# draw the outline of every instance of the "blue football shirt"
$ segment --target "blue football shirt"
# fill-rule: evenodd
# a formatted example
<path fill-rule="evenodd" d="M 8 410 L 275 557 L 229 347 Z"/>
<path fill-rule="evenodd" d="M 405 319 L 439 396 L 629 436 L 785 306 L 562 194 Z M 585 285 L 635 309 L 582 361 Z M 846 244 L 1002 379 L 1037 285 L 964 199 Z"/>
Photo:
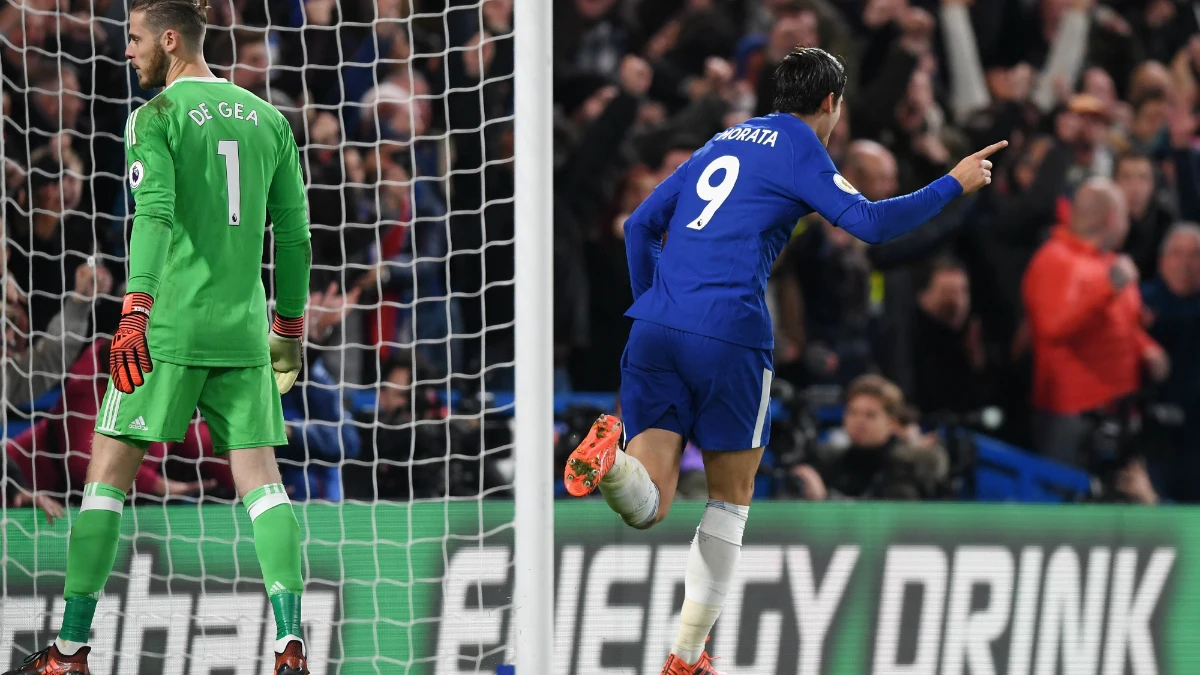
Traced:
<path fill-rule="evenodd" d="M 657 187 L 624 224 L 634 302 L 627 316 L 753 348 L 773 348 L 773 331 L 765 296 L 769 273 L 799 219 L 813 211 L 867 243 L 880 243 L 905 233 L 927 221 L 963 191 L 957 180 L 947 174 L 913 194 L 871 203 L 840 175 L 822 143 L 809 125 L 792 114 L 776 113 L 756 118 L 718 133 Z"/>

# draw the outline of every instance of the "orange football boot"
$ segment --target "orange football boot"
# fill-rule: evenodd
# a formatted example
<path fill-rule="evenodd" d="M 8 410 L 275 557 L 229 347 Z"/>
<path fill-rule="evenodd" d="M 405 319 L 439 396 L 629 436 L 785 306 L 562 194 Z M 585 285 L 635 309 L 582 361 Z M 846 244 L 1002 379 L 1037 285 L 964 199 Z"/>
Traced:
<path fill-rule="evenodd" d="M 90 647 L 81 647 L 78 652 L 70 656 L 63 656 L 54 644 L 45 649 L 29 655 L 24 661 L 22 666 L 3 675 L 90 675 L 87 659 Z"/>
<path fill-rule="evenodd" d="M 304 648 L 301 642 L 297 640 L 293 640 L 286 645 L 284 652 L 275 654 L 275 665 L 270 675 L 309 675 Z"/>
<path fill-rule="evenodd" d="M 592 426 L 588 435 L 573 452 L 567 460 L 564 477 L 566 489 L 572 496 L 583 497 L 591 493 L 599 484 L 601 480 L 613 467 L 623 432 L 622 422 L 614 416 L 605 414 L 600 416 Z"/>
<path fill-rule="evenodd" d="M 674 654 L 670 655 L 663 668 L 660 675 L 724 675 L 715 669 L 712 664 L 713 659 L 705 652 L 701 654 L 699 661 L 695 664 L 690 666 L 685 663 Z"/>

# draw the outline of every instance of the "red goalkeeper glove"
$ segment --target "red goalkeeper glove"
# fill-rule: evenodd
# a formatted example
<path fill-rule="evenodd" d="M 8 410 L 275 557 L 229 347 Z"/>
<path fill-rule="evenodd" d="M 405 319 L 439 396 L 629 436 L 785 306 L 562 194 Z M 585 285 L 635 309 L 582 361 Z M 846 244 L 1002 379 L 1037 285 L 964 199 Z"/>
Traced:
<path fill-rule="evenodd" d="M 143 385 L 145 380 L 143 374 L 151 372 L 153 368 L 148 348 L 147 335 L 148 322 L 153 299 L 148 293 L 134 292 L 125 295 L 122 311 L 122 316 L 110 347 L 110 376 L 116 389 L 127 394 L 133 393 L 135 387 Z"/>

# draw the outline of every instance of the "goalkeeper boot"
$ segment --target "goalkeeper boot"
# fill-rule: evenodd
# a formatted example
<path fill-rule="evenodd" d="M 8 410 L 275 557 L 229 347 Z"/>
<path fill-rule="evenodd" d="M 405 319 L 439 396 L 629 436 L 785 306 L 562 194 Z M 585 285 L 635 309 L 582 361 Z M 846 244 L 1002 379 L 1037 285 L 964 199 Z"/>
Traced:
<path fill-rule="evenodd" d="M 588 435 L 571 454 L 566 464 L 564 479 L 568 493 L 576 497 L 586 496 L 599 486 L 601 480 L 612 468 L 619 450 L 623 433 L 623 425 L 617 417 L 605 414 L 600 416 L 592 426 Z"/>
<path fill-rule="evenodd" d="M 271 675 L 309 675 L 304 647 L 300 641 L 294 640 L 287 644 L 283 652 L 275 654 L 275 665 Z"/>
<path fill-rule="evenodd" d="M 47 648 L 29 655 L 21 666 L 2 675 L 90 675 L 87 659 L 90 648 L 85 646 L 79 649 L 75 654 L 68 656 L 62 655 L 54 644 Z"/>

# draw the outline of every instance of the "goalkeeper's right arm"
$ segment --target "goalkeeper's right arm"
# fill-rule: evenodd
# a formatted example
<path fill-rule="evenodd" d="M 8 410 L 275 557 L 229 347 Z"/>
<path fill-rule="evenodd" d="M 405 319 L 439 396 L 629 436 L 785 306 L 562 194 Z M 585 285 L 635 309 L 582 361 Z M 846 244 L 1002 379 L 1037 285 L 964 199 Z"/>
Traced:
<path fill-rule="evenodd" d="M 311 258 L 311 250 L 307 204 L 297 147 L 289 125 L 281 118 L 281 156 L 268 192 L 267 206 L 273 222 L 276 259 L 276 314 L 269 339 L 273 367 L 280 394 L 286 393 L 294 383 L 299 373 L 304 327 L 303 313 L 308 292 Z"/>
<path fill-rule="evenodd" d="M 128 124 L 127 151 L 131 189 L 136 203 L 129 249 L 129 272 L 121 318 L 110 346 L 110 375 L 114 388 L 129 395 L 145 381 L 144 374 L 152 371 L 153 366 L 148 347 L 147 333 L 149 317 L 170 247 L 176 195 L 174 158 L 169 146 L 167 124 L 164 116 L 144 106 L 133 113 Z"/>

